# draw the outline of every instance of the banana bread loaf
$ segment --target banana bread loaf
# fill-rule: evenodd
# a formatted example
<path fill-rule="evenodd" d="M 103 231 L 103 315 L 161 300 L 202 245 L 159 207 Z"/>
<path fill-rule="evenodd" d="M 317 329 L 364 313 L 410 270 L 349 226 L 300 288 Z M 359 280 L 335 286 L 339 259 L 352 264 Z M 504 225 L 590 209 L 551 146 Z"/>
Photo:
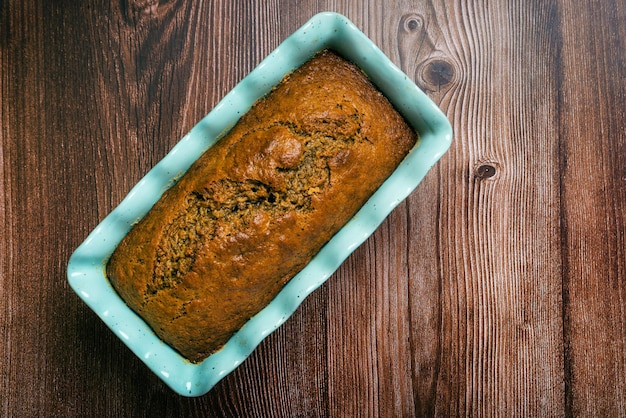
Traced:
<path fill-rule="evenodd" d="M 288 281 L 304 267 L 321 248 L 356 212 L 391 173 L 415 144 L 418 136 L 356 65 L 327 50 L 320 53 L 284 79 L 269 95 L 255 104 L 229 133 L 202 156 L 123 239 L 107 265 L 107 277 L 126 303 L 150 325 L 158 336 L 192 362 L 199 362 L 222 347 L 244 323 L 268 304 Z"/>

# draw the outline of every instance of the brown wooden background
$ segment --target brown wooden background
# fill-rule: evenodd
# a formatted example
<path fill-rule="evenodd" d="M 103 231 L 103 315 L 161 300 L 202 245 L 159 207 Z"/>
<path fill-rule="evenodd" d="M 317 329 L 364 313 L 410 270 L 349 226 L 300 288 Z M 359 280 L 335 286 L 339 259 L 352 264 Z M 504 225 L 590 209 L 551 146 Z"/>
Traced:
<path fill-rule="evenodd" d="M 423 415 L 626 416 L 626 4 L 623 0 L 497 1 L 315 1 L 1 0 L 0 5 L 0 416 L 418 416 Z M 451 120 L 455 133 L 453 147 L 416 190 L 320 290 L 311 295 L 285 326 L 268 338 L 245 363 L 204 397 L 189 399 L 175 395 L 137 359 L 69 289 L 64 271 L 71 252 L 161 157 L 244 76 L 281 41 L 316 12 L 334 10 L 348 16 L 433 98 Z"/>

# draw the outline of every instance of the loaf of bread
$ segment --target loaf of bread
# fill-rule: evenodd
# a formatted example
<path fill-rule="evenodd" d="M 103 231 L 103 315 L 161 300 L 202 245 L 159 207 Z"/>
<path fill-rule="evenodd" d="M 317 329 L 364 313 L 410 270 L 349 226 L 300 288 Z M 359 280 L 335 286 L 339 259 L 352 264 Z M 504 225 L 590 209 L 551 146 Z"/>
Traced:
<path fill-rule="evenodd" d="M 320 53 L 288 76 L 264 98 L 257 102 L 226 136 L 201 156 L 181 178 L 130 231 L 112 255 L 107 266 L 108 278 L 127 305 L 145 320 L 160 338 L 192 362 L 199 362 L 222 347 L 233 334 L 272 300 L 286 283 L 304 267 L 321 248 L 358 210 L 392 172 L 416 143 L 417 135 L 360 69 L 329 50 Z"/>

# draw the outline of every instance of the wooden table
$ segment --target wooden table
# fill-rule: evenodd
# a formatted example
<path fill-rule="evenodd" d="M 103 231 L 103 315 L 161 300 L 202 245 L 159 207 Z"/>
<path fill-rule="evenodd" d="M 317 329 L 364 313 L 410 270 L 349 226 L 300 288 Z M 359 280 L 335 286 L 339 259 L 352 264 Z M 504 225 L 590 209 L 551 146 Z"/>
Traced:
<path fill-rule="evenodd" d="M 63 1 L 5 0 L 0 3 L 0 229 L 0 416 L 416 416 L 421 415 L 626 416 L 626 2 L 618 0 L 420 2 L 328 1 Z M 174 394 L 136 358 L 71 291 L 66 280 L 66 263 L 73 250 L 161 157 L 242 78 L 286 37 L 314 14 L 327 9 L 345 14 L 426 91 L 448 116 L 455 130 L 453 146 L 420 186 L 344 264 L 326 284 L 307 299 L 288 323 L 266 339 L 247 361 L 202 398 L 184 398 Z"/>

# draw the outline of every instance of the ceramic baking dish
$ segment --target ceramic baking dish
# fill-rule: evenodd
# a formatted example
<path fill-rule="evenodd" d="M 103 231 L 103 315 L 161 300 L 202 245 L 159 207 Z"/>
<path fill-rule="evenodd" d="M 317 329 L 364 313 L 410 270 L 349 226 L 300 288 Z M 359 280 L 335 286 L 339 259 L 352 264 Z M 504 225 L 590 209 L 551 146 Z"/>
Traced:
<path fill-rule="evenodd" d="M 402 72 L 361 32 L 344 16 L 334 13 L 322 13 L 315 16 L 282 43 L 246 77 L 207 115 L 132 189 L 128 195 L 90 234 L 71 256 L 68 266 L 69 283 L 76 293 L 143 362 L 174 391 L 185 396 L 198 396 L 206 393 L 221 379 L 242 363 L 262 340 L 281 325 L 310 293 L 324 283 L 348 256 L 371 235 L 388 214 L 413 191 L 429 170 L 448 149 L 451 141 L 451 128 L 447 119 L 428 97 Z M 106 276 L 106 264 L 113 251 L 132 226 L 146 214 L 164 191 L 171 187 L 199 156 L 221 138 L 256 101 L 267 93 L 287 74 L 304 63 L 316 53 L 329 47 L 359 66 L 419 133 L 420 139 L 403 162 L 361 209 L 325 246 L 304 269 L 291 280 L 268 306 L 247 322 L 245 326 L 232 337 L 222 349 L 198 364 L 191 363 L 159 339 L 145 322 L 128 307 L 111 286 Z"/>

